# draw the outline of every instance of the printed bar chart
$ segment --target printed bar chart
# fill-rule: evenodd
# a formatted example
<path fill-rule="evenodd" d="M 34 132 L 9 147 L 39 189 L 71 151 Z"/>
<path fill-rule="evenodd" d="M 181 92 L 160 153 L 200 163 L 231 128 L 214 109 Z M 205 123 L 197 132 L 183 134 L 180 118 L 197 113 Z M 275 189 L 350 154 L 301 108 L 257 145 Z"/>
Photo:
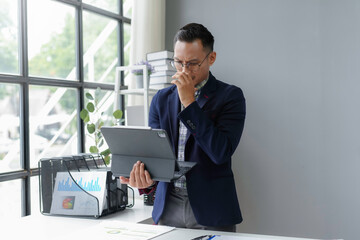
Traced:
<path fill-rule="evenodd" d="M 84 181 L 84 184 L 83 182 L 83 178 L 80 178 L 80 180 L 75 182 L 79 185 L 76 185 L 70 177 L 68 177 L 65 182 L 65 179 L 59 182 L 57 190 L 60 191 L 82 191 L 84 190 L 90 192 L 97 192 L 101 191 L 101 187 L 99 184 L 99 179 L 98 177 L 95 182 L 94 180 L 88 181 Z M 80 186 L 81 188 L 78 187 Z"/>

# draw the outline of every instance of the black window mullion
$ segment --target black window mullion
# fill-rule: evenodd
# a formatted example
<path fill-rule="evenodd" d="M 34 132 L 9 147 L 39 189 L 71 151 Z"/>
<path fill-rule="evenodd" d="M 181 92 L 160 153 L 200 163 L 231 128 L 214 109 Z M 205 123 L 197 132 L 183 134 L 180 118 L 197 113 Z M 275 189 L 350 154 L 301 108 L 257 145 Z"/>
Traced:
<path fill-rule="evenodd" d="M 119 66 L 124 66 L 124 26 L 124 22 L 119 22 L 118 31 L 118 39 L 119 53 L 118 57 L 119 61 L 118 60 Z M 120 103 L 119 104 L 121 110 L 125 109 L 125 96 L 123 95 L 121 95 L 119 99 Z M 124 86 L 124 80 L 125 74 L 124 76 L 124 71 L 121 71 L 120 74 L 120 86 Z M 121 8 L 120 8 L 122 13 L 122 0 L 120 0 Z"/>
<path fill-rule="evenodd" d="M 119 0 L 118 2 L 119 6 L 118 7 L 120 16 L 123 16 L 123 0 Z"/>
<path fill-rule="evenodd" d="M 21 167 L 28 172 L 28 175 L 23 178 L 21 184 L 21 206 L 22 204 L 21 213 L 22 216 L 26 216 L 31 214 L 31 200 L 30 177 L 30 154 L 29 123 L 29 84 L 24 82 L 22 89 L 20 97 L 20 118 L 21 122 L 20 127 L 21 136 L 23 137 L 21 143 Z"/>
<path fill-rule="evenodd" d="M 76 58 L 78 81 L 79 79 L 80 86 L 78 89 L 78 93 L 77 116 L 77 122 L 79 134 L 78 135 L 78 151 L 81 152 L 85 152 L 85 130 L 84 125 L 80 117 L 80 112 L 84 107 L 84 79 L 83 56 L 83 20 L 82 22 L 83 16 L 83 5 L 81 4 L 76 10 L 76 38 L 77 54 Z"/>
<path fill-rule="evenodd" d="M 19 48 L 20 50 L 19 56 L 20 62 L 20 75 L 24 76 L 25 82 L 21 83 L 20 102 L 20 133 L 21 139 L 20 152 L 21 166 L 25 171 L 30 172 L 30 150 L 29 127 L 29 101 L 28 62 L 28 55 L 27 12 L 27 0 L 19 0 L 19 18 L 20 34 L 19 32 L 20 40 Z M 21 184 L 21 215 L 26 216 L 31 214 L 30 176 L 29 174 L 23 178 Z"/>
<path fill-rule="evenodd" d="M 128 23 L 131 23 L 131 19 L 125 17 L 119 14 L 114 13 L 110 11 L 105 10 L 91 5 L 84 3 L 82 3 L 83 10 L 84 9 L 88 11 L 112 18 L 116 20 Z M 123 7 L 119 8 L 122 9 L 122 8 Z M 122 2 L 121 0 L 120 2 Z"/>

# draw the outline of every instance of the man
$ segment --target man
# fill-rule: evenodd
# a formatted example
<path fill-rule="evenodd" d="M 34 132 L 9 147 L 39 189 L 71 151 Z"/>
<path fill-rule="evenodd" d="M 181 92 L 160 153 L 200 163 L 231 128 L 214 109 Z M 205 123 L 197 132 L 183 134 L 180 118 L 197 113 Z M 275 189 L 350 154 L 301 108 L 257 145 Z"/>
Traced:
<path fill-rule="evenodd" d="M 148 193 L 156 189 L 155 203 L 152 216 L 155 223 L 177 227 L 207 229 L 223 231 L 236 231 L 235 225 L 241 222 L 242 218 L 238 202 L 231 164 L 231 157 L 239 143 L 245 120 L 245 99 L 240 88 L 226 84 L 216 79 L 209 70 L 216 59 L 216 54 L 213 50 L 214 39 L 211 33 L 201 24 L 191 23 L 180 29 L 174 37 L 174 60 L 172 64 L 177 70 L 172 82 L 174 86 L 161 90 L 154 96 L 150 107 L 149 120 L 149 127 L 166 130 L 171 141 L 173 149 L 178 157 L 178 161 L 191 161 L 198 164 L 184 176 L 173 183 L 160 182 L 156 183 L 151 179 L 151 173 L 144 169 L 144 164 L 139 161 L 135 164 L 129 178 L 121 177 L 121 181 L 139 189 L 144 193 Z"/>

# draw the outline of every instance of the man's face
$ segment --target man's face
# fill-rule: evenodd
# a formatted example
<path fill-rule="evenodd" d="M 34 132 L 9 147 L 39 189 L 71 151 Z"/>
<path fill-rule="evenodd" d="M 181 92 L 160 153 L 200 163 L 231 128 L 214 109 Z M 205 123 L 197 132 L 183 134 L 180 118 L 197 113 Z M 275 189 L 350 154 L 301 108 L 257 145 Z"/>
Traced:
<path fill-rule="evenodd" d="M 181 69 L 177 69 L 178 72 L 181 71 L 188 73 L 194 82 L 194 86 L 198 84 L 204 80 L 208 78 L 209 70 L 210 67 L 214 62 L 216 58 L 216 53 L 212 51 L 209 55 L 210 50 L 204 49 L 200 39 L 198 39 L 190 43 L 188 42 L 176 41 L 174 48 L 174 60 L 180 62 L 184 65 L 188 63 L 193 63 L 194 67 L 184 67 Z M 198 64 L 202 64 L 199 68 Z"/>

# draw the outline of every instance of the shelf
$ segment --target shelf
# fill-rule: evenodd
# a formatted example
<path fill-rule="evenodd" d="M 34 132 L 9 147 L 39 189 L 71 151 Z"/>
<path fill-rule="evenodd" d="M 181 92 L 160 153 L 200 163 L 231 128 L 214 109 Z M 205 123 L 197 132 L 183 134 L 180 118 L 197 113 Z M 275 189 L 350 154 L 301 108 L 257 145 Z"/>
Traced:
<path fill-rule="evenodd" d="M 120 89 L 119 94 L 130 95 L 130 94 L 137 95 L 144 95 L 144 94 L 146 91 L 146 89 L 128 89 L 126 90 L 121 90 Z M 155 95 L 157 93 L 158 89 L 148 89 L 148 94 L 153 95 Z"/>
<path fill-rule="evenodd" d="M 145 77 L 143 77 L 144 84 L 144 88 L 142 89 L 131 89 L 123 90 L 121 84 L 120 74 L 122 71 L 139 69 L 138 70 L 143 70 L 143 76 L 147 75 L 147 66 L 145 65 L 136 65 L 132 66 L 124 66 L 116 67 L 116 75 L 114 91 L 115 93 L 114 106 L 114 110 L 120 109 L 119 102 L 120 95 L 140 95 L 144 96 L 144 123 L 146 124 L 148 123 L 149 105 L 149 96 L 154 94 L 159 90 L 155 89 L 149 89 L 148 82 L 149 81 L 146 81 Z"/>

